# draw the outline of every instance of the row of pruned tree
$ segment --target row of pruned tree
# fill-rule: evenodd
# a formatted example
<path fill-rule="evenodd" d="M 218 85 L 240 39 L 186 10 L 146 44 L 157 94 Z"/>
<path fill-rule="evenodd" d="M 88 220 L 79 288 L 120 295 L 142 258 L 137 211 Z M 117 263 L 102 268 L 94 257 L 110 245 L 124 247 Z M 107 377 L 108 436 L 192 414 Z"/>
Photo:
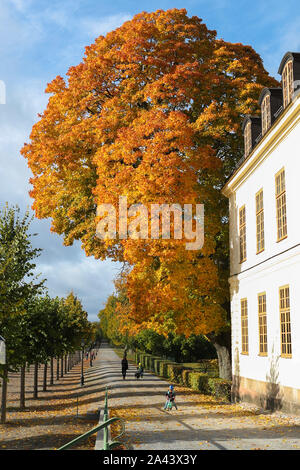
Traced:
<path fill-rule="evenodd" d="M 79 352 L 83 340 L 86 345 L 92 343 L 95 329 L 89 321 L 80 301 L 72 292 L 65 298 L 52 298 L 47 294 L 44 284 L 45 280 L 39 280 L 39 276 L 34 272 L 36 266 L 34 261 L 42 250 L 33 247 L 29 230 L 31 220 L 28 211 L 22 218 L 19 208 L 6 205 L 0 212 L 0 333 L 6 341 L 6 364 L 0 365 L 0 376 L 2 380 L 1 423 L 5 423 L 6 418 L 7 385 L 9 372 L 20 372 L 20 407 L 25 408 L 25 384 L 26 370 L 30 365 L 34 365 L 34 384 L 33 397 L 38 399 L 38 375 L 39 367 L 42 363 L 44 368 L 43 390 L 47 390 L 47 382 L 49 377 L 49 385 L 53 384 L 54 376 L 54 361 L 56 365 L 56 375 L 57 379 L 70 369 L 80 359 Z"/>

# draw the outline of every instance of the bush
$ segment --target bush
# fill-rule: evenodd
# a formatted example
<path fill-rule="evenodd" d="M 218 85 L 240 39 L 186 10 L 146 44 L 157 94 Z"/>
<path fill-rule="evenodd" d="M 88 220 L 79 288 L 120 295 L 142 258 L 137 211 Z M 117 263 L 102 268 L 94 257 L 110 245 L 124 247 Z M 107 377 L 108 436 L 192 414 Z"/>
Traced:
<path fill-rule="evenodd" d="M 220 378 L 209 378 L 208 381 L 208 385 L 210 393 L 216 397 L 225 399 L 229 401 L 231 400 L 231 390 L 232 382 L 228 380 Z"/>
<path fill-rule="evenodd" d="M 161 359 L 157 356 L 150 356 L 149 363 L 149 369 L 153 372 L 155 372 L 155 360 Z"/>
<path fill-rule="evenodd" d="M 147 353 L 144 357 L 145 369 L 150 370 L 151 368 L 150 364 L 151 362 L 151 358 L 152 356 L 148 354 Z"/>
<path fill-rule="evenodd" d="M 162 360 L 160 363 L 159 375 L 163 377 L 168 378 L 168 365 L 171 364 L 175 364 L 174 362 Z"/>
<path fill-rule="evenodd" d="M 189 380 L 191 388 L 195 390 L 199 391 L 205 394 L 209 394 L 209 388 L 208 383 L 209 377 L 208 375 L 201 372 L 191 372 L 189 375 Z"/>
<path fill-rule="evenodd" d="M 167 366 L 167 370 L 168 378 L 169 378 L 171 382 L 182 383 L 182 372 L 184 371 L 184 367 L 180 365 L 172 364 L 168 364 Z"/>
<path fill-rule="evenodd" d="M 190 374 L 193 373 L 193 370 L 189 369 L 183 369 L 181 376 L 181 382 L 184 386 L 191 387 L 190 378 Z"/>
<path fill-rule="evenodd" d="M 160 373 L 160 363 L 163 361 L 160 357 L 159 359 L 155 359 L 154 362 L 154 371 L 158 376 Z"/>

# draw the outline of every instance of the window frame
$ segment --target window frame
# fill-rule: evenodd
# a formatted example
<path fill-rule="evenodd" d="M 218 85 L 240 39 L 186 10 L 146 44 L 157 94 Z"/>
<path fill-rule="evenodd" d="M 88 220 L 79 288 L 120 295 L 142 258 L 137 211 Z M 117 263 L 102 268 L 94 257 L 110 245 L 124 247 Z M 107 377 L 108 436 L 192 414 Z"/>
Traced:
<path fill-rule="evenodd" d="M 268 131 L 271 126 L 271 113 L 270 96 L 268 93 L 264 98 L 261 105 L 262 128 L 262 135 L 263 135 Z"/>
<path fill-rule="evenodd" d="M 246 158 L 251 152 L 252 148 L 252 125 L 251 121 L 248 121 L 245 127 L 244 132 L 244 150 Z"/>
<path fill-rule="evenodd" d="M 240 264 L 246 261 L 247 257 L 246 242 L 246 208 L 245 204 L 239 208 L 239 238 L 240 258 Z M 244 221 L 241 225 L 241 212 L 244 211 Z M 241 234 L 241 230 L 243 230 L 243 234 L 242 236 Z M 243 241 L 243 251 L 242 248 L 242 239 Z M 243 253 L 244 257 L 241 257 Z M 242 238 L 243 235 L 243 239 Z"/>
<path fill-rule="evenodd" d="M 248 317 L 248 302 L 247 298 L 242 298 L 241 300 L 240 298 L 241 324 L 241 354 L 245 355 L 249 355 L 249 338 Z"/>
<path fill-rule="evenodd" d="M 256 221 L 256 254 L 258 254 L 264 251 L 265 250 L 264 223 L 264 207 L 263 192 L 263 188 L 261 188 L 255 195 L 255 199 Z M 261 195 L 262 197 L 261 199 L 262 203 L 261 207 L 258 207 L 257 198 Z M 259 249 L 258 234 L 260 234 L 261 238 L 260 237 L 260 242 L 263 246 Z M 258 230 L 258 224 L 260 227 L 260 233 Z M 258 222 L 258 218 L 260 218 L 261 219 L 259 223 Z"/>
<path fill-rule="evenodd" d="M 291 59 L 286 62 L 286 63 L 283 69 L 282 73 L 282 77 L 283 99 L 283 107 L 285 108 L 291 103 L 293 95 L 293 60 Z"/>
<path fill-rule="evenodd" d="M 287 230 L 287 213 L 286 192 L 285 171 L 285 167 L 282 167 L 275 175 L 275 189 L 276 211 L 276 216 L 277 238 L 277 243 L 283 240 L 288 237 Z M 282 177 L 281 182 L 277 185 L 277 178 L 284 174 L 284 186 L 282 183 Z M 279 210 L 282 213 L 279 217 Z M 279 185 L 279 191 L 277 190 Z M 282 233 L 280 236 L 280 231 Z"/>
<path fill-rule="evenodd" d="M 258 355 L 263 357 L 267 357 L 268 355 L 268 338 L 267 317 L 267 310 L 266 293 L 265 291 L 257 294 L 258 304 L 258 347 L 259 351 Z M 265 306 L 265 310 L 261 312 L 260 311 L 260 297 L 263 297 L 264 295 L 265 300 L 264 304 Z M 262 324 L 260 321 L 262 318 L 266 320 Z M 266 338 L 266 341 L 261 342 L 261 338 Z"/>
<path fill-rule="evenodd" d="M 290 311 L 291 313 L 290 302 L 290 286 L 291 285 L 288 284 L 281 286 L 279 288 L 279 311 L 280 333 L 280 356 L 283 358 L 292 358 L 292 335 L 291 322 L 291 318 Z M 289 315 L 289 322 L 284 321 L 284 325 L 289 324 L 289 329 L 290 341 L 288 344 L 287 340 L 284 344 L 282 341 L 282 335 L 283 337 L 282 328 L 283 323 L 282 320 L 282 314 L 286 315 L 287 311 Z M 281 307 L 281 291 L 288 289 L 288 297 L 284 297 L 284 299 L 288 298 L 288 307 Z M 283 352 L 283 343 L 287 349 L 289 344 L 290 346 L 290 353 L 286 352 Z M 285 336 L 287 336 L 287 333 L 285 333 Z"/>

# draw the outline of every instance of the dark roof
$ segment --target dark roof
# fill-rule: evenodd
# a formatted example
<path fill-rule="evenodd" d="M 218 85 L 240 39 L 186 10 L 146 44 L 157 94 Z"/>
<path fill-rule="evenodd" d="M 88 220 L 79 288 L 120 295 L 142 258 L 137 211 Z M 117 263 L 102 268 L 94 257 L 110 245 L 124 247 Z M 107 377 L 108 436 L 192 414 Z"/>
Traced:
<path fill-rule="evenodd" d="M 243 121 L 242 126 L 242 132 L 244 132 L 246 125 L 249 122 L 254 123 L 260 125 L 261 123 L 261 118 L 257 116 L 246 115 Z"/>
<path fill-rule="evenodd" d="M 281 75 L 283 71 L 284 67 L 288 60 L 292 59 L 294 61 L 300 63 L 300 53 L 292 52 L 288 51 L 283 57 L 280 64 L 278 71 L 279 74 Z"/>
<path fill-rule="evenodd" d="M 277 97 L 282 99 L 282 88 L 279 87 L 275 88 L 268 88 L 266 87 L 262 89 L 259 99 L 258 103 L 261 107 L 262 102 L 266 95 L 270 95 L 273 97 Z"/>

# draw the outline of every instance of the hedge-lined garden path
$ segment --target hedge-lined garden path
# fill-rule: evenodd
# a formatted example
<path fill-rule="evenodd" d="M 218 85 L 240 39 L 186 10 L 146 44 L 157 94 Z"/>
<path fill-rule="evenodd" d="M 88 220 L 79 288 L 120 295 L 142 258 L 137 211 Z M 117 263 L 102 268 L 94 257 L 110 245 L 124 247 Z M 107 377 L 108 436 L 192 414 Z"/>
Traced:
<path fill-rule="evenodd" d="M 169 383 L 146 371 L 143 379 L 137 380 L 134 375 L 137 367 L 131 363 L 125 382 L 122 378 L 120 364 L 121 359 L 107 344 L 103 344 L 100 350 L 99 363 L 99 371 L 103 385 L 108 387 L 109 393 L 109 406 L 112 415 L 119 416 L 126 420 L 126 431 L 123 440 L 129 449 L 144 450 L 171 450 L 178 449 L 191 450 L 198 449 L 225 450 L 290 449 L 300 449 L 300 418 L 275 414 L 264 414 L 254 407 L 244 406 L 222 402 L 210 397 L 176 385 L 178 412 L 174 409 L 169 412 L 163 411 L 165 396 Z"/>

